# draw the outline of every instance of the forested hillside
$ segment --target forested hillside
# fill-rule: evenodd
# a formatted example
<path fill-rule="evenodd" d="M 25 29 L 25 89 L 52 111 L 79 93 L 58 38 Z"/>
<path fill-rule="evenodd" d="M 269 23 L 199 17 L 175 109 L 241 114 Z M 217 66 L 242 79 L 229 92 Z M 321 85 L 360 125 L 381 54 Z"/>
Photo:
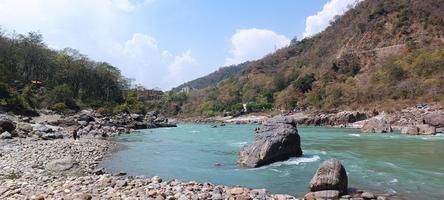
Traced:
<path fill-rule="evenodd" d="M 195 89 L 200 89 L 205 88 L 211 86 L 215 86 L 221 81 L 228 78 L 233 77 L 237 77 L 241 75 L 243 71 L 247 68 L 249 62 L 245 62 L 237 65 L 235 65 L 224 67 L 219 68 L 218 70 L 207 75 L 203 77 L 190 81 L 172 89 L 173 92 L 178 92 L 182 90 L 183 88 L 188 87 Z"/>
<path fill-rule="evenodd" d="M 251 62 L 241 76 L 228 78 L 213 86 L 192 92 L 180 103 L 182 115 L 213 115 L 224 111 L 237 110 L 241 103 L 252 102 L 256 105 L 271 105 L 275 108 L 288 110 L 298 107 L 311 108 L 315 110 L 371 108 L 384 109 L 419 102 L 442 102 L 444 98 L 444 32 L 444 0 L 399 0 L 395 1 L 377 0 L 366 0 L 333 21 L 325 31 L 310 38 L 306 38 L 257 61 Z"/>
<path fill-rule="evenodd" d="M 41 35 L 37 33 L 30 33 L 26 35 L 18 34 L 7 35 L 0 32 L 0 106 L 17 111 L 23 111 L 32 110 L 36 108 L 47 108 L 57 110 L 76 110 L 82 107 L 91 107 L 112 106 L 115 104 L 123 102 L 122 94 L 122 90 L 129 88 L 128 82 L 121 74 L 119 69 L 104 62 L 96 62 L 81 54 L 77 51 L 69 48 L 59 51 L 53 50 L 47 47 L 44 43 Z"/>

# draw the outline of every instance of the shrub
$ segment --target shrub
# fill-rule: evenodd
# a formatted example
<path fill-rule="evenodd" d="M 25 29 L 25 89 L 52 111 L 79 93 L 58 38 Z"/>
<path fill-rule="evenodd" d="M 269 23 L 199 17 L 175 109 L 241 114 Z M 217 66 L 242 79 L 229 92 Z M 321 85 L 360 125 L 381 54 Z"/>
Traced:
<path fill-rule="evenodd" d="M 57 86 L 47 93 L 46 97 L 46 101 L 48 105 L 53 105 L 59 103 L 64 103 L 68 108 L 73 109 L 78 109 L 78 107 L 75 101 L 75 96 L 73 92 L 70 87 L 66 84 L 61 85 Z"/>
<path fill-rule="evenodd" d="M 315 80 L 314 74 L 309 74 L 311 75 L 306 75 L 302 77 L 298 78 L 299 79 L 295 82 L 294 83 L 294 87 L 298 88 L 300 91 L 305 93 L 306 92 L 312 89 L 312 85 Z"/>
<path fill-rule="evenodd" d="M 63 113 L 64 111 L 68 110 L 68 106 L 64 103 L 60 102 L 61 103 L 57 103 L 52 106 L 51 109 L 59 113 Z"/>
<path fill-rule="evenodd" d="M 125 103 L 123 104 L 117 105 L 114 107 L 112 112 L 115 114 L 122 113 L 129 113 L 130 111 L 130 110 L 127 104 Z"/>

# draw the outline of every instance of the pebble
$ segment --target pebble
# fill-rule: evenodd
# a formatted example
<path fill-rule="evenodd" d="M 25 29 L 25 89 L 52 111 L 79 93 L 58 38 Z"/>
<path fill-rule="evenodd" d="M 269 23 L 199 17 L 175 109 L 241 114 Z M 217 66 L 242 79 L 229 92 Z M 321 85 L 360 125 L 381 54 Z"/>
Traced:
<path fill-rule="evenodd" d="M 102 199 L 130 199 L 185 200 L 210 199 L 219 200 L 225 199 L 254 200 L 270 199 L 285 200 L 297 199 L 287 195 L 274 195 L 263 189 L 252 189 L 240 187 L 231 187 L 206 183 L 199 183 L 194 181 L 184 182 L 178 180 L 164 181 L 158 175 L 150 178 L 127 176 L 124 171 L 113 175 L 98 166 L 103 157 L 118 147 L 115 142 L 92 138 L 83 138 L 75 141 L 71 139 L 47 140 L 34 140 L 30 138 L 20 138 L 10 142 L 0 142 L 0 146 L 4 146 L 8 148 L 0 148 L 1 159 L 0 164 L 0 199 L 28 199 L 35 200 L 56 199 L 79 200 Z M 49 162 L 70 156 L 74 164 L 70 169 L 58 171 L 57 174 L 44 168 Z"/>

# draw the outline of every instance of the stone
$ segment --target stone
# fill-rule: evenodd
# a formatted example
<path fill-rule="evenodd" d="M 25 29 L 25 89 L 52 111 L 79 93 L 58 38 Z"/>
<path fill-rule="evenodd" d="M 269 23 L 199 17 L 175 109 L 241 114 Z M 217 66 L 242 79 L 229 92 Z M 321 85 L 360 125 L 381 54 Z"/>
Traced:
<path fill-rule="evenodd" d="M 88 124 L 88 122 L 86 121 L 78 121 L 77 123 L 82 126 L 87 126 Z"/>
<path fill-rule="evenodd" d="M 422 125 L 417 125 L 419 134 L 424 135 L 432 135 L 436 134 L 436 127 L 428 125 L 429 124 L 420 124 Z"/>
<path fill-rule="evenodd" d="M 33 132 L 33 128 L 30 124 L 26 123 L 19 123 L 18 125 L 18 129 L 19 129 L 27 133 L 31 132 L 32 130 Z"/>
<path fill-rule="evenodd" d="M 252 144 L 242 147 L 239 153 L 238 162 L 241 166 L 248 167 L 258 167 L 269 164 L 274 162 L 286 160 L 292 157 L 297 157 L 302 155 L 302 151 L 300 145 L 300 137 L 296 126 L 297 122 L 292 118 L 288 117 L 282 117 L 278 116 L 265 121 L 261 127 L 256 130 L 255 140 Z"/>
<path fill-rule="evenodd" d="M 115 188 L 116 187 L 124 187 L 128 185 L 127 182 L 128 181 L 123 180 L 119 180 L 117 181 L 116 182 Z"/>
<path fill-rule="evenodd" d="M 7 131 L 4 132 L 0 134 L 0 139 L 12 139 L 12 134 Z"/>
<path fill-rule="evenodd" d="M 9 190 L 7 187 L 4 187 L 0 186 L 0 196 L 5 193 Z"/>
<path fill-rule="evenodd" d="M 364 123 L 361 129 L 362 132 L 371 133 L 387 133 L 392 132 L 392 128 L 390 124 L 385 120 L 383 119 L 372 118 L 364 122 Z"/>
<path fill-rule="evenodd" d="M 412 125 L 410 126 L 404 127 L 401 129 L 401 133 L 404 134 L 413 135 L 417 135 L 419 134 L 419 130 L 417 126 Z"/>
<path fill-rule="evenodd" d="M 361 195 L 362 198 L 367 199 L 375 199 L 376 197 L 373 193 L 369 192 L 363 192 Z"/>
<path fill-rule="evenodd" d="M 423 121 L 426 124 L 433 126 L 437 128 L 441 128 L 444 127 L 444 113 L 442 112 L 432 112 L 434 113 L 429 113 L 424 116 Z"/>
<path fill-rule="evenodd" d="M 238 195 L 243 193 L 244 191 L 244 189 L 243 188 L 235 187 L 237 188 L 233 188 L 228 191 L 228 193 L 230 193 L 232 195 Z"/>
<path fill-rule="evenodd" d="M 309 184 L 310 191 L 314 192 L 318 191 L 329 190 L 338 190 L 340 195 L 347 194 L 348 179 L 345 168 L 342 165 L 339 160 L 335 159 L 330 159 L 323 162 L 317 170 L 315 174 L 311 180 Z"/>
<path fill-rule="evenodd" d="M 216 200 L 222 200 L 223 198 L 221 194 L 219 193 L 214 192 L 212 193 L 211 194 L 211 199 Z"/>
<path fill-rule="evenodd" d="M 50 171 L 57 172 L 61 172 L 69 170 L 74 167 L 74 162 L 73 158 L 69 157 L 63 157 L 65 158 L 57 159 L 53 160 L 48 163 L 45 167 L 45 169 Z"/>
<path fill-rule="evenodd" d="M 67 200 L 91 200 L 92 198 L 92 196 L 88 194 L 84 193 L 77 193 L 73 195 L 72 196 L 67 198 Z"/>
<path fill-rule="evenodd" d="M 340 194 L 341 193 L 337 190 L 321 190 L 323 191 L 318 191 L 314 192 L 314 195 L 315 199 L 335 199 L 339 198 Z"/>
<path fill-rule="evenodd" d="M 92 122 L 95 121 L 94 117 L 91 116 L 87 114 L 81 114 L 78 119 L 78 121 L 84 121 L 90 123 L 88 122 Z"/>
<path fill-rule="evenodd" d="M 246 195 L 239 195 L 241 196 L 237 196 L 236 199 L 239 200 L 252 200 L 252 198 L 250 196 Z"/>
<path fill-rule="evenodd" d="M 287 200 L 288 198 L 287 197 L 289 196 L 286 195 L 278 194 L 276 195 L 275 195 L 273 199 L 276 200 Z"/>
<path fill-rule="evenodd" d="M 310 192 L 308 193 L 304 196 L 304 200 L 316 200 L 314 192 Z"/>
<path fill-rule="evenodd" d="M 41 139 L 46 140 L 61 139 L 63 138 L 63 135 L 61 133 L 57 132 L 54 132 L 50 133 L 42 133 L 40 136 Z"/>
<path fill-rule="evenodd" d="M 378 195 L 377 200 L 387 200 L 388 198 L 384 196 L 379 196 Z"/>
<path fill-rule="evenodd" d="M 152 196 L 152 197 L 156 195 L 157 193 L 157 191 L 155 190 L 149 190 L 147 193 L 148 196 Z"/>
<path fill-rule="evenodd" d="M 151 178 L 151 181 L 157 183 L 161 183 L 162 181 L 162 180 L 159 176 L 155 176 Z"/>
<path fill-rule="evenodd" d="M 39 195 L 37 196 L 33 196 L 35 197 L 30 199 L 32 200 L 45 200 L 45 199 L 44 195 Z"/>
<path fill-rule="evenodd" d="M 100 169 L 95 169 L 93 172 L 93 174 L 97 175 L 101 175 L 105 174 L 104 169 L 102 168 L 98 168 Z"/>
<path fill-rule="evenodd" d="M 142 121 L 144 117 L 143 115 L 135 114 L 131 114 L 130 117 L 134 120 L 138 121 Z"/>
<path fill-rule="evenodd" d="M 0 132 L 13 132 L 15 130 L 15 126 L 14 122 L 10 119 L 9 118 L 8 116 L 3 115 L 1 116 L 0 117 Z"/>
<path fill-rule="evenodd" d="M 33 129 L 35 131 L 46 133 L 53 132 L 53 130 L 49 127 L 43 124 L 38 124 L 34 126 Z"/>

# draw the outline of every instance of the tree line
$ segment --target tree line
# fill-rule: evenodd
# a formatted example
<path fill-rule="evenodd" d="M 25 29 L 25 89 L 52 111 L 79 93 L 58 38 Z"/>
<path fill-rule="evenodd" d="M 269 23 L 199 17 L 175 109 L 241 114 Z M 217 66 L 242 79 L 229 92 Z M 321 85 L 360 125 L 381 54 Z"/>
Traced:
<path fill-rule="evenodd" d="M 76 50 L 71 48 L 66 48 L 62 50 L 55 50 L 50 48 L 43 42 L 43 38 L 40 33 L 32 32 L 25 34 L 7 34 L 0 30 L 0 105 L 15 110 L 24 111 L 39 108 L 46 108 L 58 110 L 75 110 L 84 107 L 90 107 L 97 108 L 105 106 L 111 106 L 115 104 L 125 103 L 125 99 L 122 96 L 122 90 L 128 90 L 130 86 L 129 80 L 122 75 L 119 69 L 106 62 L 97 62 L 90 59 Z"/>

